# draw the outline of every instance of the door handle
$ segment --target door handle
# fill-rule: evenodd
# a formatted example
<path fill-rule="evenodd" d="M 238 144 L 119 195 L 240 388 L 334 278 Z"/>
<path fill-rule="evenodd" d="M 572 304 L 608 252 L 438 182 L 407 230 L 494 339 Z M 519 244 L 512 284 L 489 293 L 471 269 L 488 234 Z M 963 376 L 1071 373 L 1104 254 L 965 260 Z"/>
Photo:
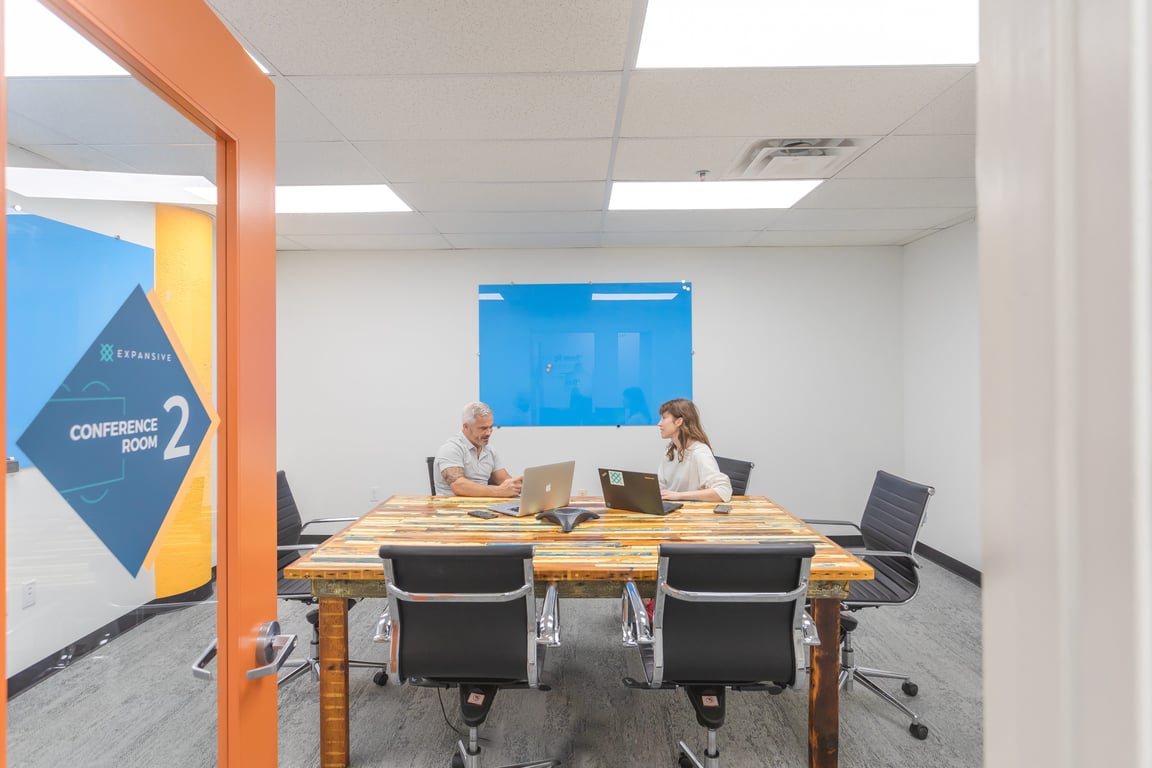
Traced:
<path fill-rule="evenodd" d="M 213 680 L 215 676 L 213 672 L 207 669 L 207 665 L 217 656 L 217 640 L 214 639 L 210 644 L 200 655 L 194 662 L 192 666 L 192 673 L 195 678 L 209 681 Z"/>
<path fill-rule="evenodd" d="M 257 638 L 256 661 L 258 666 L 247 671 L 246 675 L 249 680 L 269 675 L 275 675 L 295 648 L 297 643 L 297 636 L 293 634 L 280 634 L 280 624 L 275 620 L 262 625 Z"/>

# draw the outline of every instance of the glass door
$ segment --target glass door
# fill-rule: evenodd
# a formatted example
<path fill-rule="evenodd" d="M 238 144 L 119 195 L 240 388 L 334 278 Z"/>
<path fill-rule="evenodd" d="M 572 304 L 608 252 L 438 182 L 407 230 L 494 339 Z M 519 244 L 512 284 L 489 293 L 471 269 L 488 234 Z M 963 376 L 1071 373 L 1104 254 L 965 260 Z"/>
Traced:
<path fill-rule="evenodd" d="M 7 764 L 24 768 L 63 765 L 276 765 L 275 674 L 261 675 L 276 650 L 264 642 L 275 614 L 275 490 L 274 428 L 272 365 L 260 372 L 238 357 L 242 341 L 274 347 L 274 256 L 271 232 L 271 162 L 261 174 L 242 161 L 249 146 L 257 160 L 271 153 L 271 130 L 247 143 L 244 120 L 228 121 L 231 100 L 220 83 L 252 82 L 268 96 L 252 110 L 271 129 L 271 88 L 207 8 L 194 0 L 147 4 L 116 0 L 4 0 L 6 100 L 4 379 L 6 591 Z M 224 52 L 208 74 L 189 42 Z M 259 225 L 247 226 L 240 201 L 249 199 L 253 216 L 266 215 Z M 217 77 L 228 66 L 241 68 L 236 80 Z M 260 387 L 263 403 L 245 393 Z M 100 42 L 101 51 L 72 27 Z"/>

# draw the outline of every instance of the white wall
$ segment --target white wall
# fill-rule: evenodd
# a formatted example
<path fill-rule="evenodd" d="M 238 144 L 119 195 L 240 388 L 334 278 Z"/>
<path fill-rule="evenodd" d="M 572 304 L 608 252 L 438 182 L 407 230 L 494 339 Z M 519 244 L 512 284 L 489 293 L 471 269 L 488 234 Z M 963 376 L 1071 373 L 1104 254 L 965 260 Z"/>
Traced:
<path fill-rule="evenodd" d="M 693 281 L 694 395 L 717 453 L 756 461 L 748 492 L 771 496 L 800 516 L 859 516 L 876 468 L 904 469 L 902 249 L 898 248 L 748 248 L 669 250 L 609 249 L 384 253 L 279 253 L 278 258 L 278 462 L 287 473 L 304 518 L 359 514 L 371 507 L 370 493 L 428 493 L 425 457 L 458 428 L 461 405 L 478 396 L 478 337 L 477 284 L 490 282 Z M 654 469 L 664 446 L 654 427 L 587 427 L 579 428 L 508 428 L 497 431 L 492 444 L 513 472 L 532 464 L 574 458 L 577 462 L 575 487 L 599 495 L 596 466 Z"/>
<path fill-rule="evenodd" d="M 981 570 L 979 339 L 979 300 L 977 280 L 976 222 L 970 221 L 910 244 L 904 250 L 904 466 L 907 478 L 936 486 L 937 492 L 931 501 L 920 541 L 973 567 Z"/>
<path fill-rule="evenodd" d="M 143 567 L 137 576 L 131 575 L 36 468 L 22 467 L 18 472 L 7 475 L 6 494 L 7 534 L 7 618 L 6 669 L 9 677 L 73 643 L 106 624 L 124 616 L 155 598 L 154 571 Z M 31 583 L 36 603 L 26 608 L 21 597 L 25 585 Z"/>

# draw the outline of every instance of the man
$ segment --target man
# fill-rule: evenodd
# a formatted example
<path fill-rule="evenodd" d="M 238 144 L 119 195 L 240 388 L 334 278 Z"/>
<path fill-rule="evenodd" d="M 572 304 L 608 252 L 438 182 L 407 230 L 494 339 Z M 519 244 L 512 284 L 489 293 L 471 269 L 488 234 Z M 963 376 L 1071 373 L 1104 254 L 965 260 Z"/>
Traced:
<path fill-rule="evenodd" d="M 461 432 L 451 438 L 437 450 L 434 462 L 436 493 L 443 496 L 477 496 L 514 498 L 520 494 L 523 476 L 512 477 L 502 466 L 496 454 L 488 445 L 493 430 L 494 420 L 491 408 L 482 402 L 472 402 L 463 411 Z"/>

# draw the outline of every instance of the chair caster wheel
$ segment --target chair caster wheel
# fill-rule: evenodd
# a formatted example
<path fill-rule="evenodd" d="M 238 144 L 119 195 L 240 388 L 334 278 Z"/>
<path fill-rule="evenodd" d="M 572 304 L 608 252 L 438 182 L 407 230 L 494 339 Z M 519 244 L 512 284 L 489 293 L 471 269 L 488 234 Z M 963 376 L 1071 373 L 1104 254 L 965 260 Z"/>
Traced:
<path fill-rule="evenodd" d="M 919 740 L 925 740 L 928 735 L 928 728 L 923 723 L 915 723 L 910 724 L 909 729 L 910 734 L 915 738 Z"/>
<path fill-rule="evenodd" d="M 915 697 L 918 693 L 918 685 L 911 681 L 904 681 L 901 686 L 902 691 L 909 697 Z"/>
<path fill-rule="evenodd" d="M 459 753 L 453 755 L 451 762 L 451 768 L 464 768 L 464 761 L 462 757 Z"/>
<path fill-rule="evenodd" d="M 381 669 L 374 674 L 372 679 L 375 684 L 379 686 L 383 686 L 387 685 L 388 679 L 386 672 Z"/>
<path fill-rule="evenodd" d="M 679 768 L 694 768 L 693 762 L 691 760 L 687 755 L 682 752 L 679 755 L 678 762 Z"/>

